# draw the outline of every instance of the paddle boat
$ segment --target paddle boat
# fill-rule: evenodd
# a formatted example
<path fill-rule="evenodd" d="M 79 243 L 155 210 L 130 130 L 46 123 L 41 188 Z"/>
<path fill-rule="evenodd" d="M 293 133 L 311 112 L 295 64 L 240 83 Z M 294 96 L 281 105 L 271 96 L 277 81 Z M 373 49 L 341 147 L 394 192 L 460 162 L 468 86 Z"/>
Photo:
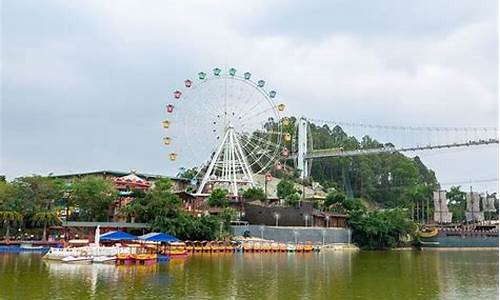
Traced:
<path fill-rule="evenodd" d="M 191 240 L 187 240 L 183 242 L 186 244 L 186 250 L 190 253 L 194 253 L 195 249 L 194 250 L 195 245 L 194 247 L 194 242 L 190 241 Z"/>
<path fill-rule="evenodd" d="M 279 243 L 272 243 L 271 246 L 271 251 L 274 253 L 280 252 L 280 247 Z"/>
<path fill-rule="evenodd" d="M 265 243 L 262 243 L 261 251 L 264 252 L 271 252 L 272 248 L 271 244 L 267 242 L 263 242 Z"/>
<path fill-rule="evenodd" d="M 188 253 L 187 249 L 186 251 L 186 246 L 184 242 L 169 242 L 171 243 L 167 243 L 167 246 L 163 247 L 163 254 L 165 254 L 171 257 L 171 258 L 180 257 L 185 257 Z"/>
<path fill-rule="evenodd" d="M 305 253 L 312 252 L 313 250 L 313 245 L 309 242 L 307 242 L 307 243 L 303 245 L 303 252 Z"/>
<path fill-rule="evenodd" d="M 249 253 L 254 251 L 254 247 L 253 243 L 249 242 L 245 242 L 244 244 L 243 242 L 243 250 L 245 253 Z"/>
<path fill-rule="evenodd" d="M 211 246 L 208 241 L 203 241 L 201 242 L 202 246 L 202 252 L 205 253 L 210 253 L 212 249 L 211 250 Z"/>
<path fill-rule="evenodd" d="M 194 248 L 194 253 L 201 253 L 203 250 L 202 242 L 198 241 L 194 241 L 193 243 L 194 245 L 193 250 Z"/>
<path fill-rule="evenodd" d="M 143 254 L 139 254 L 135 255 L 135 259 L 136 263 L 143 264 L 156 263 L 157 261 L 157 254 L 149 253 L 145 253 Z"/>

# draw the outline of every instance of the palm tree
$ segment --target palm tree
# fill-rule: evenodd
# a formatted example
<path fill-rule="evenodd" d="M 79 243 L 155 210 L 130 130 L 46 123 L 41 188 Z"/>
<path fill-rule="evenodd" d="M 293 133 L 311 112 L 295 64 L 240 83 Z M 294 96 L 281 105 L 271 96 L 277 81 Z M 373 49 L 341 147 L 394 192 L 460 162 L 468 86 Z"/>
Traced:
<path fill-rule="evenodd" d="M 49 226 L 62 224 L 59 218 L 55 212 L 47 211 L 43 211 L 37 213 L 33 216 L 32 221 L 35 226 L 39 225 L 43 225 L 43 240 L 46 241 L 47 239 L 47 227 Z"/>
<path fill-rule="evenodd" d="M 14 211 L 0 211 L 0 219 L 1 223 L 3 223 L 6 228 L 5 240 L 10 238 L 10 227 L 18 224 L 22 222 L 23 218 L 22 214 L 18 212 Z"/>

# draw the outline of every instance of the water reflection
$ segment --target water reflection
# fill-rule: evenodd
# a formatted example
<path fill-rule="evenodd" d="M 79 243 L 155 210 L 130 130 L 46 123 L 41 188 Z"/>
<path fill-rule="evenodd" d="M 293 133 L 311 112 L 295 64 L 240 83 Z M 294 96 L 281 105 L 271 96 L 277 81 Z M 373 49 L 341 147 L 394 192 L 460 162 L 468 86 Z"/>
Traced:
<path fill-rule="evenodd" d="M 439 299 L 480 298 L 489 299 L 498 295 L 498 252 L 492 251 L 440 252 L 436 251 L 422 252 L 403 251 L 381 252 L 341 252 L 315 254 L 207 254 L 191 256 L 186 259 L 174 259 L 165 264 L 128 266 L 68 264 L 41 260 L 38 255 L 0 255 L 0 298 L 15 299 L 120 299 L 124 298 L 173 299 L 372 299 Z"/>

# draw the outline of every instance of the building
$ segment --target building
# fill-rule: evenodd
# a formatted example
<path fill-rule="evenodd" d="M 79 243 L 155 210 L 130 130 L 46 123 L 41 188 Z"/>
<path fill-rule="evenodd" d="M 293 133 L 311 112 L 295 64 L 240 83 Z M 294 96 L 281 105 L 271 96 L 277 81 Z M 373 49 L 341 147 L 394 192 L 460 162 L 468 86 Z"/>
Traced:
<path fill-rule="evenodd" d="M 145 191 L 154 186 L 154 181 L 161 178 L 169 178 L 173 184 L 172 188 L 175 193 L 183 193 L 189 185 L 189 180 L 175 177 L 170 177 L 161 175 L 157 175 L 142 173 L 133 170 L 129 172 L 104 170 L 100 171 L 95 171 L 78 173 L 74 173 L 58 175 L 53 175 L 54 178 L 59 178 L 68 182 L 69 183 L 76 179 L 88 176 L 96 176 L 111 181 L 119 193 L 119 197 L 109 209 L 109 218 L 116 222 L 126 222 L 127 218 L 120 213 L 121 208 L 123 207 L 133 200 L 132 191 L 137 190 L 141 190 Z"/>

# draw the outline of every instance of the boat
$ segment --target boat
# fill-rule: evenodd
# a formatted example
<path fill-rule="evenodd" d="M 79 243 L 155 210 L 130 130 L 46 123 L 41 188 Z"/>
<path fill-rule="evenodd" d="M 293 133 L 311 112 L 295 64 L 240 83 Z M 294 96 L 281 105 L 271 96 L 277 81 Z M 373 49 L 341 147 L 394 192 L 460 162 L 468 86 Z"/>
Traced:
<path fill-rule="evenodd" d="M 247 242 L 246 241 L 243 245 L 243 251 L 246 253 L 252 252 L 254 251 L 254 247 L 253 243 Z"/>
<path fill-rule="evenodd" d="M 210 244 L 206 241 L 202 241 L 201 243 L 202 247 L 202 251 L 203 253 L 207 253 L 211 252 L 212 249 L 211 248 Z"/>
<path fill-rule="evenodd" d="M 184 257 L 189 253 L 187 252 L 185 243 L 181 242 L 171 242 L 166 244 L 168 245 L 164 247 L 163 248 L 162 254 L 168 255 L 172 258 L 179 257 Z"/>
<path fill-rule="evenodd" d="M 499 244 L 498 227 L 494 225 L 487 225 L 473 224 L 475 225 L 455 226 L 457 227 L 444 226 L 440 228 L 434 228 L 431 230 L 422 230 L 418 232 L 417 247 L 422 248 L 498 248 Z"/>
<path fill-rule="evenodd" d="M 288 244 L 287 247 L 287 252 L 295 252 L 296 250 L 296 246 L 291 244 Z"/>
<path fill-rule="evenodd" d="M 116 257 L 116 262 L 119 264 L 131 264 L 135 263 L 135 255 L 131 254 L 123 253 L 119 253 Z"/>
<path fill-rule="evenodd" d="M 69 256 L 64 258 L 60 260 L 65 263 L 91 263 L 93 259 L 92 257 L 88 256 Z"/>
<path fill-rule="evenodd" d="M 271 244 L 266 242 L 267 243 L 263 243 L 262 246 L 262 252 L 271 252 L 272 249 Z"/>
<path fill-rule="evenodd" d="M 280 243 L 279 246 L 279 252 L 282 253 L 286 253 L 288 251 L 287 244 L 283 243 Z"/>
<path fill-rule="evenodd" d="M 140 264 L 156 263 L 157 259 L 157 254 L 145 253 L 143 254 L 137 254 L 135 257 L 136 262 Z"/>
<path fill-rule="evenodd" d="M 499 244 L 498 225 L 498 221 L 491 220 L 487 221 L 484 220 L 484 212 L 491 212 L 496 211 L 494 204 L 494 198 L 484 196 L 472 191 L 466 194 L 466 201 L 465 220 L 461 223 L 452 223 L 452 215 L 447 206 L 448 200 L 445 191 L 434 192 L 433 198 L 436 209 L 433 218 L 434 224 L 422 225 L 418 232 L 416 243 L 417 247 L 422 248 L 498 248 Z M 480 210 L 480 200 L 482 204 L 483 211 Z"/>
<path fill-rule="evenodd" d="M 92 257 L 92 262 L 95 263 L 112 264 L 114 264 L 116 261 L 116 256 L 95 256 L 97 257 Z"/>
<path fill-rule="evenodd" d="M 303 248 L 303 252 L 306 253 L 311 252 L 313 251 L 313 247 L 311 243 L 307 243 L 305 244 L 304 244 Z"/>
<path fill-rule="evenodd" d="M 203 250 L 202 242 L 198 241 L 194 241 L 193 243 L 194 245 L 193 249 L 194 253 L 201 253 Z"/>

